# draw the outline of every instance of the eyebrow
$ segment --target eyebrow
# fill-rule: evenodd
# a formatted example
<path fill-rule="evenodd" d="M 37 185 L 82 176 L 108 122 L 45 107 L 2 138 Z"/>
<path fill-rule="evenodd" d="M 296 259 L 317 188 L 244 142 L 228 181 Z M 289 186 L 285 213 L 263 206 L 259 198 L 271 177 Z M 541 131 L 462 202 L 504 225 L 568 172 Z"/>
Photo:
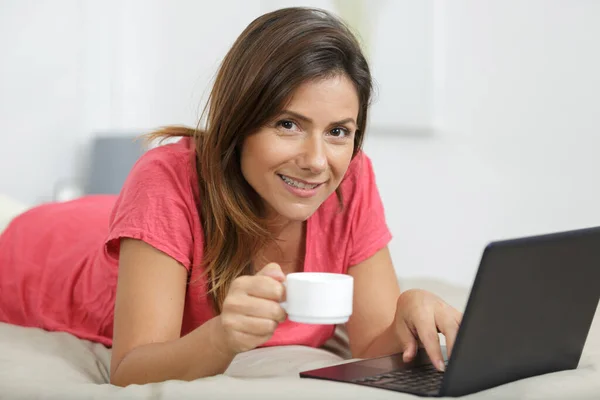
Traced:
<path fill-rule="evenodd" d="M 310 124 L 313 124 L 313 120 L 301 114 L 291 111 L 287 110 L 283 110 L 280 115 L 286 114 L 294 117 Z M 353 118 L 347 118 L 337 121 L 331 122 L 330 125 L 342 125 L 350 122 L 356 126 L 358 126 Z"/>

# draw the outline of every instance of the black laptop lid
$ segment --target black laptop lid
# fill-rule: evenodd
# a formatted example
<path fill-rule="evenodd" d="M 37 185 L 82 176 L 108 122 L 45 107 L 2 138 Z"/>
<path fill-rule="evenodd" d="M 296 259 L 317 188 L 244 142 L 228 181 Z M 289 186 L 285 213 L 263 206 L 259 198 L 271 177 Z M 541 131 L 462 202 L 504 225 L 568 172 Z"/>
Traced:
<path fill-rule="evenodd" d="M 492 243 L 484 251 L 456 344 L 441 389 L 442 395 L 458 396 L 527 377 L 557 371 L 576 368 L 600 298 L 600 227 L 582 230 Z"/>

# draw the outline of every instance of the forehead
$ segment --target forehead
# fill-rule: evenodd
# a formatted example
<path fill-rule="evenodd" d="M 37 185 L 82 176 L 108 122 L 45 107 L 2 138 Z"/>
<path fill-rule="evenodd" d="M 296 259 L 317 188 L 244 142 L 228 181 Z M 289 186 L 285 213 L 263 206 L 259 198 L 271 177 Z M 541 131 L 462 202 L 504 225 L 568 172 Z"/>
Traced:
<path fill-rule="evenodd" d="M 284 109 L 298 113 L 308 117 L 318 122 L 325 120 L 341 120 L 347 118 L 357 119 L 359 108 L 359 102 L 358 93 L 352 81 L 346 75 L 337 75 L 335 76 L 326 78 L 302 83 L 294 92 L 289 100 L 285 105 Z"/>

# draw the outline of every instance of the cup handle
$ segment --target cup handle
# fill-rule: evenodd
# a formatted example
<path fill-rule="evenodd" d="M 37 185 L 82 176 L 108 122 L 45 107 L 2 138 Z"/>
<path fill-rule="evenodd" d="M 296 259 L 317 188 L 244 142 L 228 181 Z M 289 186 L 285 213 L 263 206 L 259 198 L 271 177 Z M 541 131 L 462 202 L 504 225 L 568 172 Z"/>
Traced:
<path fill-rule="evenodd" d="M 287 301 L 284 301 L 279 303 L 282 308 L 287 312 L 288 310 L 287 305 Z M 287 291 L 287 281 L 284 281 L 283 284 Z"/>

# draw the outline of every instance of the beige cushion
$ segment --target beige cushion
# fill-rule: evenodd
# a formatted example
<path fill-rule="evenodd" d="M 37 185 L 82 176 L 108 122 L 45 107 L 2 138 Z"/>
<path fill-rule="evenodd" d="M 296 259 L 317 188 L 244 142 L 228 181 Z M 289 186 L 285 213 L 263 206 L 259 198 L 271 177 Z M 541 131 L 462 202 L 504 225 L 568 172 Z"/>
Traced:
<path fill-rule="evenodd" d="M 128 399 L 183 399 L 190 398 L 227 399 L 231 398 L 258 399 L 336 398 L 351 399 L 402 399 L 415 398 L 404 394 L 340 383 L 301 379 L 297 377 L 299 371 L 345 362 L 343 358 L 322 349 L 312 349 L 299 346 L 259 349 L 239 355 L 224 374 L 191 382 L 170 381 L 157 384 L 119 388 L 107 384 L 109 376 L 110 351 L 102 346 L 77 339 L 70 335 L 62 333 L 51 333 L 36 329 L 0 324 L 0 392 L 11 399 L 45 398 L 50 399 L 103 399 L 107 398 Z M 466 398 L 489 399 L 511 399 L 516 398 L 539 399 L 597 399 L 600 392 L 600 320 L 597 316 L 578 369 L 531 378 L 505 385 L 469 396 Z M 404 287 L 422 287 L 434 291 L 455 304 L 463 304 L 468 291 L 442 282 L 427 280 L 404 282 Z"/>
<path fill-rule="evenodd" d="M 109 377 L 110 351 L 101 345 L 83 341 L 64 333 L 51 333 L 36 329 L 19 327 L 0 323 L 0 399 L 118 399 L 230 399 L 234 398 L 271 400 L 311 398 L 324 399 L 414 399 L 414 396 L 383 390 L 326 381 L 300 379 L 297 374 L 301 371 L 344 362 L 348 356 L 345 332 L 339 329 L 325 347 L 334 352 L 297 346 L 259 349 L 239 355 L 224 374 L 191 382 L 171 381 L 148 385 L 120 388 L 107 384 Z M 600 399 L 600 319 L 597 315 L 578 369 L 526 379 L 465 397 L 469 399 Z M 468 288 L 459 287 L 440 281 L 425 279 L 401 281 L 402 288 L 420 287 L 435 292 L 458 309 L 463 309 L 468 295 Z M 0 221 L 7 221 L 26 207 L 0 196 Z"/>

